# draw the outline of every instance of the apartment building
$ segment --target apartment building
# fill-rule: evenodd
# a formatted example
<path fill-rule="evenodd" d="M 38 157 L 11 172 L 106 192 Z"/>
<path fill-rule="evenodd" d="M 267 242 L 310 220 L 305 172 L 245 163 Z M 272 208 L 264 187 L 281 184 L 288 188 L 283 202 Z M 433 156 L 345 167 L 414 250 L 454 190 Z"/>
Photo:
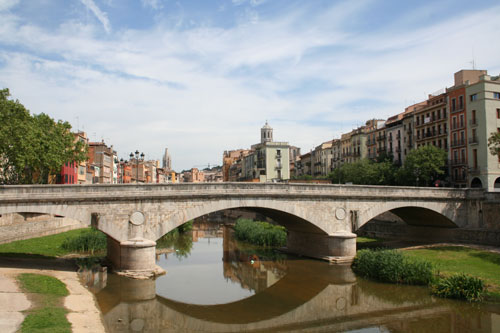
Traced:
<path fill-rule="evenodd" d="M 393 116 L 388 118 L 385 124 L 386 141 L 387 154 L 393 156 L 393 160 L 396 165 L 402 165 L 403 161 L 402 154 L 402 134 L 404 130 L 403 123 L 403 113 Z"/>
<path fill-rule="evenodd" d="M 112 183 L 113 179 L 114 161 L 116 155 L 116 151 L 114 151 L 112 146 L 108 147 L 103 141 L 101 142 L 89 142 L 88 158 L 88 162 L 92 167 L 89 169 L 93 170 L 93 183 Z"/>
<path fill-rule="evenodd" d="M 492 76 L 485 74 L 479 77 L 478 82 L 471 84 L 465 86 L 465 102 L 467 110 L 471 110 L 467 114 L 467 120 L 470 125 L 467 130 L 469 138 L 467 150 L 468 160 L 468 166 L 469 176 L 467 180 L 470 187 L 479 188 L 484 188 L 490 191 L 500 191 L 500 160 L 497 156 L 493 156 L 490 152 L 487 145 L 488 139 L 493 132 L 500 132 L 500 76 Z"/>

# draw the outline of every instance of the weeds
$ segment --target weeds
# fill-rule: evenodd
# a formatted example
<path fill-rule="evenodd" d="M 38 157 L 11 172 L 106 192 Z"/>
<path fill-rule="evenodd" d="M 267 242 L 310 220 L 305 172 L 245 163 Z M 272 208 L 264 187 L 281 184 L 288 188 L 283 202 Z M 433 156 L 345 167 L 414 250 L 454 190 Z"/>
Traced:
<path fill-rule="evenodd" d="M 483 295 L 485 291 L 485 286 L 483 280 L 462 273 L 451 275 L 451 276 L 439 279 L 436 283 L 432 285 L 432 293 L 437 296 L 445 298 L 461 299 L 471 302 L 481 301 L 483 299 Z"/>
<path fill-rule="evenodd" d="M 265 222 L 254 221 L 247 219 L 237 219 L 234 229 L 236 238 L 240 240 L 246 241 L 256 245 L 277 247 L 286 245 L 287 236 L 285 227 L 278 226 Z"/>

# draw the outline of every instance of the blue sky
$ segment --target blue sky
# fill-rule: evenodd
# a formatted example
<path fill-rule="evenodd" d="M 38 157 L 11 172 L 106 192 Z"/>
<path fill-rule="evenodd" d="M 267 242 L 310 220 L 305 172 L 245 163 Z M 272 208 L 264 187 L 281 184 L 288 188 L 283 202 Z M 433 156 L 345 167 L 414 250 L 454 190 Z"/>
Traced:
<path fill-rule="evenodd" d="M 426 95 L 453 84 L 453 72 L 471 67 L 473 58 L 477 67 L 495 75 L 500 73 L 500 46 L 498 34 L 500 30 L 500 3 L 496 0 L 461 1 L 376 1 L 210 0 L 188 1 L 153 0 L 0 0 L 0 88 L 8 87 L 13 95 L 35 113 L 45 112 L 54 118 L 70 121 L 74 128 L 84 129 L 92 140 L 106 140 L 124 158 L 137 149 L 145 152 L 147 158 L 160 159 L 165 146 L 169 148 L 175 169 L 180 171 L 197 165 L 220 164 L 224 150 L 245 148 L 259 141 L 260 129 L 267 119 L 274 130 L 274 138 L 298 146 L 305 152 L 324 141 L 332 139 L 372 118 L 386 118 L 403 111 L 406 106 L 425 99 Z"/>

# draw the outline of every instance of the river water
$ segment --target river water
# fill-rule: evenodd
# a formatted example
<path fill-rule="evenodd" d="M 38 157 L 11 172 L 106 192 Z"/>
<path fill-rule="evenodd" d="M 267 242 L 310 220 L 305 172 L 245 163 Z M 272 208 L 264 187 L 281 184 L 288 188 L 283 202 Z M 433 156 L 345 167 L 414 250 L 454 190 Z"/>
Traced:
<path fill-rule="evenodd" d="M 426 288 L 374 283 L 356 277 L 348 266 L 330 265 L 324 262 L 275 253 L 237 242 L 233 237 L 231 228 L 219 225 L 208 227 L 206 223 L 202 228 L 171 240 L 167 244 L 173 252 L 157 255 L 157 263 L 168 272 L 155 280 L 133 280 L 99 272 L 86 274 L 87 281 L 95 294 L 109 332 L 373 332 L 500 332 L 500 306 L 488 305 L 471 305 L 464 302 L 439 299 L 431 296 Z"/>

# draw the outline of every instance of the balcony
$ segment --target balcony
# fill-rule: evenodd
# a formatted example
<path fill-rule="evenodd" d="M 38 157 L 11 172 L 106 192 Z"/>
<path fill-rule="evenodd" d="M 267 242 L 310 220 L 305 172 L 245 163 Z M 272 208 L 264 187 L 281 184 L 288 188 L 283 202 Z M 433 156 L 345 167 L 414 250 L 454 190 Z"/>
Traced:
<path fill-rule="evenodd" d="M 465 127 L 465 123 L 463 122 L 461 123 L 452 123 L 452 130 L 457 130 L 464 129 Z"/>
<path fill-rule="evenodd" d="M 453 159 L 449 161 L 449 165 L 454 166 L 462 166 L 467 165 L 467 163 L 466 159 Z"/>
<path fill-rule="evenodd" d="M 377 154 L 381 154 L 386 152 L 386 148 L 384 147 L 380 148 L 377 148 Z"/>
<path fill-rule="evenodd" d="M 475 136 L 471 137 L 469 139 L 469 144 L 478 144 L 479 142 L 477 137 Z"/>
<path fill-rule="evenodd" d="M 401 153 L 401 147 L 399 146 L 395 148 L 396 153 Z"/>
<path fill-rule="evenodd" d="M 401 135 L 399 134 L 400 133 L 396 134 L 396 140 L 400 140 L 401 139 Z"/>
<path fill-rule="evenodd" d="M 477 119 L 472 119 L 470 120 L 469 121 L 469 125 L 472 127 L 474 127 L 478 125 Z"/>
<path fill-rule="evenodd" d="M 455 113 L 460 112 L 464 110 L 464 106 L 462 105 L 456 107 L 455 108 L 451 107 L 450 106 L 450 111 L 451 113 Z"/>
<path fill-rule="evenodd" d="M 376 141 L 385 141 L 386 137 L 385 133 L 384 135 L 379 135 L 376 139 Z"/>
<path fill-rule="evenodd" d="M 389 136 L 388 141 L 390 142 L 394 141 L 393 140 L 392 136 Z"/>
<path fill-rule="evenodd" d="M 455 140 L 451 142 L 450 146 L 453 148 L 464 146 L 465 146 L 465 140 L 459 139 L 461 140 Z"/>

